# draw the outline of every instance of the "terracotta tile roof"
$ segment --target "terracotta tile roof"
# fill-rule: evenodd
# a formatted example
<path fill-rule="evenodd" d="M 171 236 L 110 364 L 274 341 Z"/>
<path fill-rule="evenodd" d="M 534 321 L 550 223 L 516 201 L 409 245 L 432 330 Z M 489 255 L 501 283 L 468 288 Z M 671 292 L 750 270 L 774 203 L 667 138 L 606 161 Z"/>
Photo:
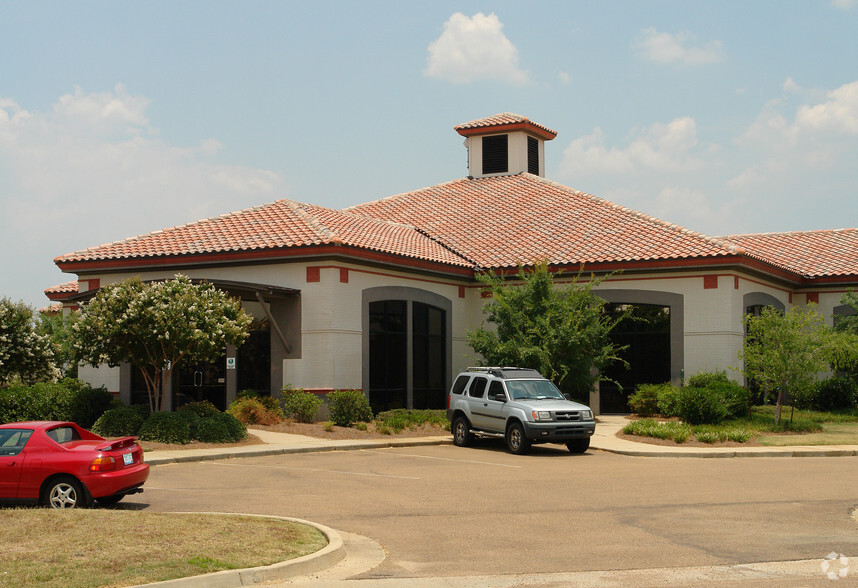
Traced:
<path fill-rule="evenodd" d="M 557 136 L 557 132 L 542 125 L 534 122 L 524 116 L 507 112 L 471 121 L 457 125 L 454 128 L 459 134 L 464 136 L 481 133 L 493 130 L 494 127 L 498 127 L 498 130 L 505 129 L 514 129 L 519 128 L 531 130 L 545 139 L 550 140 Z"/>
<path fill-rule="evenodd" d="M 50 287 L 44 290 L 45 295 L 59 294 L 57 295 L 68 294 L 74 294 L 78 293 L 78 281 L 74 280 Z"/>
<path fill-rule="evenodd" d="M 745 253 L 807 277 L 858 276 L 858 228 L 845 229 L 739 235 L 727 236 L 720 239 L 743 249 Z"/>
<path fill-rule="evenodd" d="M 57 257 L 54 261 L 58 263 L 127 259 L 279 249 L 319 245 L 343 245 L 458 266 L 470 266 L 468 262 L 412 227 L 398 223 L 358 216 L 344 212 L 287 200 L 280 200 L 268 204 L 138 236 Z"/>
<path fill-rule="evenodd" d="M 731 245 L 530 174 L 458 180 L 348 208 L 349 212 L 416 226 L 441 243 L 484 268 L 502 268 L 546 258 L 553 264 L 567 264 L 691 258 L 731 255 L 735 253 Z"/>

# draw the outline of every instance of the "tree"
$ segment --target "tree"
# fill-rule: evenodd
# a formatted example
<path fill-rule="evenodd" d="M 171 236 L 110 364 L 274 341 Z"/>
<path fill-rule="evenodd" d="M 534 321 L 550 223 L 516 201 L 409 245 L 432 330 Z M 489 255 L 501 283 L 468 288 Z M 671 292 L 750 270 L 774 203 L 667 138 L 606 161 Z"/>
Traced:
<path fill-rule="evenodd" d="M 812 305 L 808 307 L 795 307 L 788 312 L 782 313 L 773 307 L 764 307 L 759 316 L 747 315 L 743 318 L 748 332 L 738 358 L 744 361 L 744 373 L 747 378 L 756 382 L 766 394 L 773 392 L 777 393 L 775 424 L 779 422 L 783 404 L 788 393 L 794 398 L 810 394 L 818 373 L 827 369 L 831 360 L 834 344 L 830 329 L 826 326 L 823 318 Z"/>
<path fill-rule="evenodd" d="M 33 310 L 22 302 L 15 303 L 4 296 L 0 301 L 0 385 L 6 384 L 13 380 L 18 379 L 28 384 L 38 381 L 53 380 L 60 374 L 53 362 L 54 354 L 49 337 L 39 334 L 36 330 L 36 323 Z"/>
<path fill-rule="evenodd" d="M 841 303 L 850 306 L 854 311 L 852 315 L 843 315 L 835 317 L 834 330 L 838 338 L 833 350 L 833 355 L 831 363 L 834 370 L 845 372 L 854 378 L 858 377 L 858 294 L 851 290 L 841 297 Z"/>
<path fill-rule="evenodd" d="M 172 280 L 147 284 L 136 278 L 103 287 L 89 303 L 81 307 L 79 319 L 72 324 L 76 360 L 95 366 L 101 365 L 116 366 L 124 360 L 139 368 L 147 387 L 151 411 L 160 411 L 163 404 L 163 382 L 168 380 L 173 370 L 184 362 L 213 361 L 222 355 L 227 344 L 240 345 L 246 337 L 252 318 L 243 311 L 239 300 L 230 297 L 210 284 L 195 284 L 186 276 L 178 275 Z"/>
<path fill-rule="evenodd" d="M 613 316 L 606 312 L 606 302 L 590 292 L 601 280 L 579 281 L 580 273 L 566 286 L 555 286 L 555 275 L 549 271 L 547 262 L 539 262 L 529 272 L 520 266 L 518 275 L 519 285 L 508 284 L 503 277 L 490 273 L 478 275 L 478 279 L 491 294 L 482 308 L 488 322 L 497 326 L 492 331 L 483 327 L 466 334 L 470 346 L 483 357 L 487 365 L 531 367 L 556 383 L 562 391 L 583 400 L 599 378 L 598 372 L 619 359 L 617 355 L 622 349 L 612 343 L 609 335 L 611 330 L 624 315 Z"/>
<path fill-rule="evenodd" d="M 74 321 L 77 313 L 73 312 L 65 316 L 61 312 L 40 312 L 35 330 L 40 335 L 44 335 L 49 339 L 54 355 L 54 364 L 60 371 L 63 377 L 77 378 L 77 366 L 73 360 L 73 350 L 71 338 L 71 325 Z"/>

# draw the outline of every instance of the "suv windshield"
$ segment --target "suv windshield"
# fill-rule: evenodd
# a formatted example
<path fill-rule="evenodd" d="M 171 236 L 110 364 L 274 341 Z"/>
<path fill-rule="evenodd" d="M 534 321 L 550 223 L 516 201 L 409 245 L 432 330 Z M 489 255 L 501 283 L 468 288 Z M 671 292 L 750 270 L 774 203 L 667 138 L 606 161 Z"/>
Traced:
<path fill-rule="evenodd" d="M 545 380 L 514 380 L 506 382 L 507 389 L 513 400 L 524 399 L 566 399 L 551 381 Z"/>

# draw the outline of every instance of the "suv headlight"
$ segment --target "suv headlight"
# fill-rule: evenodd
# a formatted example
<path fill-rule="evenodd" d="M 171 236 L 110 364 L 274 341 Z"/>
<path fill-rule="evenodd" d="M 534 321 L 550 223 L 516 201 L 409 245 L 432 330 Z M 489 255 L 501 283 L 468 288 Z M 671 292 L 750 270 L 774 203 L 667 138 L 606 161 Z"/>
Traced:
<path fill-rule="evenodd" d="M 532 416 L 535 421 L 546 421 L 551 420 L 551 415 L 550 411 L 532 411 Z"/>
<path fill-rule="evenodd" d="M 586 411 L 582 411 L 581 416 L 582 420 L 592 420 L 593 416 L 593 415 L 591 410 L 584 410 Z"/>

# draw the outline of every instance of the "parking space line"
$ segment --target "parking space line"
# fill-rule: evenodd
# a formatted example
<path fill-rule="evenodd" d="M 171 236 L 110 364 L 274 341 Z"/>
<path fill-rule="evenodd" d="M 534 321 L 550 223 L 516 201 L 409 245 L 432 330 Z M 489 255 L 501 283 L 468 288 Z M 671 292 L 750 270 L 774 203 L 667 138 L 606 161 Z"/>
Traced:
<path fill-rule="evenodd" d="M 214 461 L 209 463 L 226 466 L 258 468 L 291 470 L 324 473 L 351 475 L 369 477 L 375 477 L 401 479 L 414 480 L 419 480 L 419 477 L 378 474 L 366 472 L 361 472 L 334 470 L 315 468 L 307 468 L 283 466 L 278 466 L 258 465 L 235 463 Z"/>
<path fill-rule="evenodd" d="M 416 457 L 425 459 L 457 462 L 462 463 L 468 463 L 482 465 L 486 465 L 519 469 L 523 466 L 517 465 L 505 464 L 493 462 L 489 462 L 452 458 L 440 457 L 406 453 L 396 453 L 397 456 Z M 364 449 L 360 452 L 368 453 L 385 454 L 390 455 L 389 451 L 385 451 Z"/>

